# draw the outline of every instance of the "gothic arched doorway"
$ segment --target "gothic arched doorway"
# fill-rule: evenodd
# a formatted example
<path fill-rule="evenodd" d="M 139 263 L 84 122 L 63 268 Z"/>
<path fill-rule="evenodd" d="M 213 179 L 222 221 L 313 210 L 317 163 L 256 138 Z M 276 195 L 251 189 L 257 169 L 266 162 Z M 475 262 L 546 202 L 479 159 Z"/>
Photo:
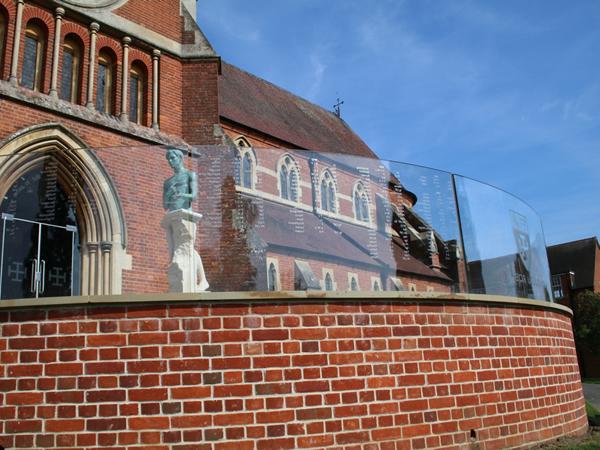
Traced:
<path fill-rule="evenodd" d="M 51 296 L 120 294 L 122 271 L 130 267 L 131 260 L 125 252 L 126 237 L 124 219 L 117 194 L 111 179 L 94 151 L 88 148 L 62 125 L 50 124 L 38 126 L 16 134 L 0 145 L 0 211 L 2 215 L 0 234 L 0 299 Z"/>
<path fill-rule="evenodd" d="M 19 177 L 8 191 L 0 205 L 2 224 L 0 239 L 0 299 L 48 296 L 65 296 L 78 295 L 80 291 L 80 250 L 75 199 L 69 197 L 61 182 L 57 160 L 47 159 Z"/>

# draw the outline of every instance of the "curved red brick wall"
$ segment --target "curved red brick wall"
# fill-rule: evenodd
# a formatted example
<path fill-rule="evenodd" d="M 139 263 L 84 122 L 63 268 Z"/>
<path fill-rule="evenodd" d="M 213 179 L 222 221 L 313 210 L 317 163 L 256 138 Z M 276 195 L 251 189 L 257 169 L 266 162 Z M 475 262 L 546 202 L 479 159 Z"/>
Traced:
<path fill-rule="evenodd" d="M 437 299 L 427 301 L 402 298 L 356 299 L 277 299 L 262 301 L 246 298 L 236 303 L 188 303 L 159 301 L 142 305 L 41 306 L 16 310 L 0 310 L 0 444 L 7 448 L 76 448 L 215 449 L 361 448 L 370 449 L 461 447 L 498 448 L 529 445 L 564 435 L 585 433 L 587 425 L 569 314 L 555 307 L 505 305 L 465 300 Z"/>

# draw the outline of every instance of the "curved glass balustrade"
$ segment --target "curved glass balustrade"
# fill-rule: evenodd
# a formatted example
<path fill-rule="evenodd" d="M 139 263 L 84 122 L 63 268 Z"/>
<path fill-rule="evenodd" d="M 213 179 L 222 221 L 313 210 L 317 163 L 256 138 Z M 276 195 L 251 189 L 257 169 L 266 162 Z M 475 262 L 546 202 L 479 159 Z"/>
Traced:
<path fill-rule="evenodd" d="M 224 146 L 202 147 L 173 151 L 166 147 L 119 147 L 92 149 L 39 148 L 34 145 L 0 155 L 1 224 L 0 291 L 1 299 L 173 292 L 286 290 L 468 292 L 550 300 L 550 280 L 541 223 L 536 213 L 522 201 L 489 185 L 433 169 L 342 154 L 326 154 L 307 151 Z"/>

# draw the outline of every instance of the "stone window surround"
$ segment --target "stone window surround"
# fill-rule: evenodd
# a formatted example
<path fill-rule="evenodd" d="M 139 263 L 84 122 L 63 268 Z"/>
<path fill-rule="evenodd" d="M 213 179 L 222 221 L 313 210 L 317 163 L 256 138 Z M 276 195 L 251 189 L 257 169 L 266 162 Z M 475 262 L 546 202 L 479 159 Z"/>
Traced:
<path fill-rule="evenodd" d="M 65 42 L 61 31 L 66 9 L 58 6 L 54 11 L 54 29 L 49 31 L 46 36 L 45 43 L 53 41 L 52 62 L 48 95 L 54 98 L 58 98 L 58 78 L 60 59 L 60 47 Z M 10 70 L 10 81 L 14 86 L 19 84 L 20 76 L 17 72 L 19 67 L 20 49 L 25 38 L 27 31 L 23 22 L 23 12 L 25 5 L 25 0 L 17 0 L 17 8 L 12 46 L 12 56 Z M 88 86 L 87 107 L 94 108 L 93 96 L 94 90 L 96 58 L 95 46 L 100 25 L 93 21 L 89 26 L 90 32 L 90 39 L 89 58 L 87 62 L 89 67 L 87 75 Z M 159 62 L 161 51 L 155 48 L 151 52 L 152 68 L 147 70 L 152 73 L 152 100 L 151 104 L 152 112 L 152 128 L 158 130 L 159 86 Z M 130 44 L 133 40 L 128 36 L 124 36 L 122 40 L 123 56 L 122 64 L 123 68 L 122 79 L 122 102 L 120 111 L 116 111 L 124 122 L 128 122 L 128 111 L 127 92 L 129 87 L 127 81 L 130 68 L 127 59 Z M 44 62 L 42 66 L 41 79 L 45 78 L 47 66 Z M 39 16 L 35 14 L 27 20 L 27 26 Z M 147 54 L 141 47 L 145 46 L 141 40 L 140 52 Z M 36 89 L 42 91 L 43 87 Z M 7 53 L 7 47 L 3 53 Z M 54 36 L 52 40 L 50 34 Z M 60 39 L 55 38 L 60 35 Z"/>

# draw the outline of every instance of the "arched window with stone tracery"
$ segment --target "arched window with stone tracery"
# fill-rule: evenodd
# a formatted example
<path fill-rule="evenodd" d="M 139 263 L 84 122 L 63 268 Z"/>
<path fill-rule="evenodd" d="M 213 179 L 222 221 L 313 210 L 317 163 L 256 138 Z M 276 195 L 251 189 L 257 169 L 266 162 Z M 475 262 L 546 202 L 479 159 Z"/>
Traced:
<path fill-rule="evenodd" d="M 289 155 L 285 155 L 283 159 L 280 161 L 279 168 L 279 182 L 280 198 L 294 202 L 298 202 L 300 198 L 300 184 L 298 167 L 295 160 Z"/>
<path fill-rule="evenodd" d="M 321 177 L 320 189 L 321 199 L 321 210 L 335 213 L 337 209 L 336 206 L 336 189 L 334 180 L 333 176 L 329 170 L 326 170 Z"/>
<path fill-rule="evenodd" d="M 245 138 L 241 137 L 235 140 L 238 152 L 237 157 L 237 166 L 236 181 L 239 186 L 249 189 L 253 189 L 255 184 L 256 158 L 252 148 L 249 143 Z"/>

